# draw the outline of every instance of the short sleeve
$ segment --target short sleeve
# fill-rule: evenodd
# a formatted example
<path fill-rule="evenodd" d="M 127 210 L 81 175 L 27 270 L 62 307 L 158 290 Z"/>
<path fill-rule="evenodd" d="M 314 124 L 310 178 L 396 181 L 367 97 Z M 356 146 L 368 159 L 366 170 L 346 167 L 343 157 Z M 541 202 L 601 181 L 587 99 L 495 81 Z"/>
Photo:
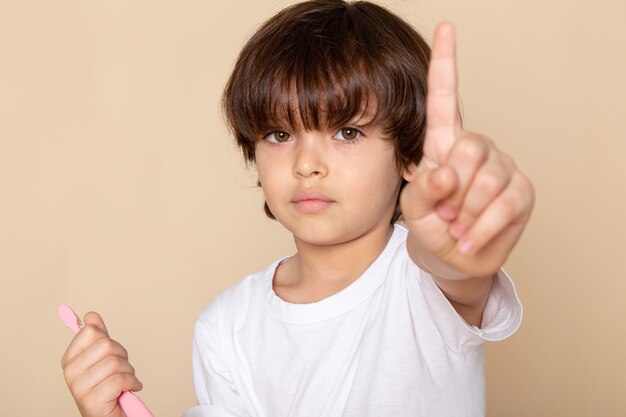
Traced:
<path fill-rule="evenodd" d="M 192 354 L 192 367 L 195 392 L 198 404 L 185 412 L 181 417 L 248 417 L 249 415 L 244 408 L 243 404 L 231 377 L 225 366 L 221 352 L 217 326 L 218 320 L 217 299 L 202 313 L 195 325 Z"/>
<path fill-rule="evenodd" d="M 459 315 L 429 274 L 413 264 L 422 295 L 430 316 L 449 348 L 458 354 L 464 356 L 472 352 L 486 341 L 497 341 L 505 339 L 514 334 L 521 324 L 523 310 L 512 281 L 505 271 L 501 268 L 495 275 L 494 280 L 483 315 L 482 327 L 471 326 Z"/>
<path fill-rule="evenodd" d="M 479 328 L 475 326 L 471 326 L 472 331 L 484 340 L 493 341 L 497 341 L 502 340 L 510 336 L 517 331 L 521 323 L 523 311 L 522 305 L 517 295 L 513 282 L 504 269 L 500 269 L 496 275 L 483 315 L 482 326 Z"/>

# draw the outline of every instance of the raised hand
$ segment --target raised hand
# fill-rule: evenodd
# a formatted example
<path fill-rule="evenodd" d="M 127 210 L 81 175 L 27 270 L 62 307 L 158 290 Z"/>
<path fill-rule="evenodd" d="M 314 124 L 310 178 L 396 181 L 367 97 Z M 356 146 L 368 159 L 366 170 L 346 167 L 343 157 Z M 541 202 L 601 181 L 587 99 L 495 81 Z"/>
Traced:
<path fill-rule="evenodd" d="M 410 232 L 408 246 L 413 260 L 424 269 L 439 277 L 453 279 L 488 276 L 494 273 L 504 262 L 519 238 L 529 218 L 534 202 L 534 190 L 531 183 L 517 168 L 511 158 L 497 149 L 492 141 L 481 135 L 464 131 L 458 110 L 456 58 L 454 26 L 444 21 L 436 29 L 432 47 L 428 79 L 427 122 L 423 158 L 418 166 L 412 166 L 405 177 L 409 182 L 403 190 L 400 201 L 402 212 Z"/>
<path fill-rule="evenodd" d="M 120 344 L 110 338 L 102 318 L 96 313 L 91 312 L 85 315 L 85 325 L 74 338 L 64 354 L 61 362 L 66 382 L 83 417 L 126 417 L 118 402 L 118 398 L 123 391 L 139 391 L 142 387 L 141 382 L 136 378 L 134 370 L 128 361 L 127 352 Z"/>

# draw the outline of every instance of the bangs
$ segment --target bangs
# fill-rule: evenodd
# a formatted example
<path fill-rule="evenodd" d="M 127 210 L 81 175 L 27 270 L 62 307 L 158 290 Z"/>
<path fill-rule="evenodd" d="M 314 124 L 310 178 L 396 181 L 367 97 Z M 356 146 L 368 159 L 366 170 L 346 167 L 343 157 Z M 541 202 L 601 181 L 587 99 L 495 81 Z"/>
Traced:
<path fill-rule="evenodd" d="M 349 123 L 379 126 L 385 136 L 412 135 L 422 130 L 425 120 L 424 102 L 429 50 L 422 38 L 406 23 L 380 7 L 367 3 L 346 3 L 338 1 L 315 1 L 296 4 L 284 10 L 265 23 L 243 48 L 225 90 L 222 103 L 227 120 L 248 161 L 254 162 L 254 143 L 275 129 L 305 130 L 321 130 L 341 127 Z"/>
<path fill-rule="evenodd" d="M 389 86 L 389 82 L 378 82 L 381 77 L 372 77 L 372 65 L 348 48 L 342 50 L 335 47 L 327 51 L 317 49 L 307 53 L 302 49 L 283 54 L 280 62 L 271 66 L 261 79 L 255 80 L 259 91 L 242 104 L 246 112 L 244 116 L 248 122 L 245 130 L 250 139 L 279 128 L 295 130 L 321 130 L 339 127 L 348 123 L 367 124 L 377 124 L 388 117 L 391 107 L 383 85 Z"/>
<path fill-rule="evenodd" d="M 351 72 L 349 68 L 329 68 L 320 61 L 315 61 L 316 68 L 309 67 L 310 74 L 296 70 L 291 74 L 284 73 L 284 81 L 277 78 L 267 80 L 267 86 L 263 89 L 267 95 L 257 97 L 250 107 L 257 109 L 258 118 L 250 118 L 250 133 L 262 134 L 278 128 L 297 130 L 320 130 L 338 127 L 347 123 L 374 124 L 379 120 L 378 104 L 378 95 L 367 85 L 363 81 L 359 73 Z"/>

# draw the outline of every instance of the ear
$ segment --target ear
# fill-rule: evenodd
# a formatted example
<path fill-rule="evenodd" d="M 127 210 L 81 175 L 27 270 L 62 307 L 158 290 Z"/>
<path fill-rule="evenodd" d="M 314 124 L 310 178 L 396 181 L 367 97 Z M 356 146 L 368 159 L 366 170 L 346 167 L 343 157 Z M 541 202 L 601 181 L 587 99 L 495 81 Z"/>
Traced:
<path fill-rule="evenodd" d="M 414 179 L 417 167 L 415 163 L 411 162 L 403 169 L 402 173 L 402 177 L 408 182 L 410 182 Z"/>

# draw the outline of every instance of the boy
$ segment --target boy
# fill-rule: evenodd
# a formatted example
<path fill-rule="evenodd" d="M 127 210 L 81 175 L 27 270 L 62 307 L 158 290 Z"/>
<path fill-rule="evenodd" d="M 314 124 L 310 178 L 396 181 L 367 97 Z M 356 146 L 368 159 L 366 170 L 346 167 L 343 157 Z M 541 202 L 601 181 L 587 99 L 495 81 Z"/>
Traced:
<path fill-rule="evenodd" d="M 437 27 L 432 51 L 408 24 L 381 7 L 366 2 L 348 3 L 338 0 L 321 0 L 296 4 L 279 13 L 263 25 L 242 50 L 226 88 L 223 103 L 228 122 L 248 162 L 255 164 L 266 201 L 265 212 L 293 233 L 297 254 L 280 259 L 219 295 L 201 315 L 196 325 L 193 354 L 194 382 L 199 405 L 186 412 L 184 416 L 484 416 L 483 342 L 506 338 L 518 328 L 522 311 L 511 282 L 500 268 L 528 222 L 534 199 L 532 185 L 489 139 L 463 130 L 457 106 L 454 32 L 447 22 Z M 141 388 L 120 344 L 109 339 L 102 320 L 92 312 L 62 359 L 67 382 L 84 417 L 123 416 L 115 400 L 121 391 Z M 92 370 L 108 359 L 106 372 Z M 406 226 L 395 223 L 402 214 Z"/>

